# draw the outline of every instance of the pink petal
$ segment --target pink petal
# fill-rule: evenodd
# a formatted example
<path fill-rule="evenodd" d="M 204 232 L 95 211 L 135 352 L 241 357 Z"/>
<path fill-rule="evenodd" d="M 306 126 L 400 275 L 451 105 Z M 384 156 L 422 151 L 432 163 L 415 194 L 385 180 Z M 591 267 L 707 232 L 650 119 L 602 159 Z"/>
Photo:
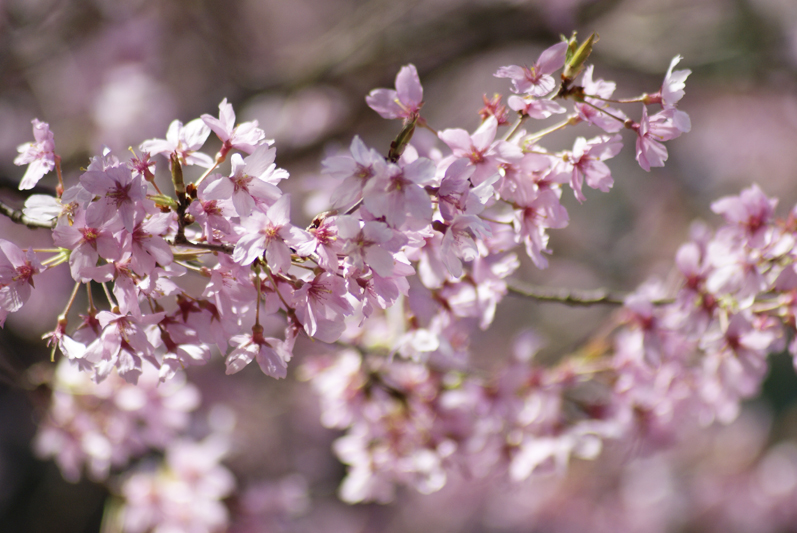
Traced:
<path fill-rule="evenodd" d="M 401 68 L 396 78 L 396 87 L 399 100 L 406 105 L 417 109 L 423 100 L 423 91 L 415 65 L 410 64 Z"/>

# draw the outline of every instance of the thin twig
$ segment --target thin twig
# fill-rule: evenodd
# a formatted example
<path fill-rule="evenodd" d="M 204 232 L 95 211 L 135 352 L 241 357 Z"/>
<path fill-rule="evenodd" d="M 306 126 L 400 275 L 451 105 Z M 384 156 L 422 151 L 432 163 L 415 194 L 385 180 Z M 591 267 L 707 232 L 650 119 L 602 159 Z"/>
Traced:
<path fill-rule="evenodd" d="M 171 246 L 179 246 L 195 248 L 224 253 L 232 255 L 234 247 L 228 245 L 194 242 L 189 240 L 183 236 L 182 240 L 178 241 L 178 237 L 176 237 L 174 242 L 166 242 Z"/>
<path fill-rule="evenodd" d="M 535 286 L 516 281 L 509 281 L 508 290 L 511 294 L 541 301 L 556 302 L 572 306 L 611 305 L 624 305 L 627 293 L 611 291 L 605 289 L 585 290 L 551 287 L 543 287 Z M 672 303 L 673 299 L 652 300 L 653 305 L 664 305 Z"/>
<path fill-rule="evenodd" d="M 503 137 L 503 140 L 508 141 L 511 137 L 511 136 L 515 134 L 523 123 L 528 119 L 528 115 L 522 113 L 511 127 L 505 134 Z"/>
<path fill-rule="evenodd" d="M 363 203 L 364 202 L 363 198 L 360 198 L 356 203 L 347 209 L 344 213 L 344 215 L 350 215 L 354 213 Z"/>

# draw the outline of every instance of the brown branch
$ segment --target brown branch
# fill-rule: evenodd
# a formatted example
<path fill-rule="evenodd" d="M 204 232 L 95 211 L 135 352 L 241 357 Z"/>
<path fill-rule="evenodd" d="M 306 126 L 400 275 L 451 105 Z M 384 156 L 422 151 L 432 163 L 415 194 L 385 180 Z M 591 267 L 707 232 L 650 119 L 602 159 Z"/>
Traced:
<path fill-rule="evenodd" d="M 54 229 L 56 222 L 55 218 L 51 223 L 42 222 L 28 217 L 21 210 L 16 210 L 5 204 L 0 201 L 0 214 L 7 216 L 15 223 L 22 224 L 33 229 L 41 228 Z"/>
<path fill-rule="evenodd" d="M 183 235 L 180 240 L 176 235 L 174 242 L 166 242 L 171 246 L 181 246 L 206 250 L 225 253 L 230 255 L 234 252 L 234 247 L 228 245 L 220 244 L 203 243 L 190 241 Z"/>
<path fill-rule="evenodd" d="M 540 287 L 516 281 L 509 281 L 508 286 L 509 293 L 514 295 L 541 301 L 554 302 L 572 306 L 611 305 L 623 305 L 629 293 L 616 292 L 605 289 L 585 290 L 551 287 Z M 672 298 L 651 301 L 655 305 L 665 305 L 673 302 Z"/>

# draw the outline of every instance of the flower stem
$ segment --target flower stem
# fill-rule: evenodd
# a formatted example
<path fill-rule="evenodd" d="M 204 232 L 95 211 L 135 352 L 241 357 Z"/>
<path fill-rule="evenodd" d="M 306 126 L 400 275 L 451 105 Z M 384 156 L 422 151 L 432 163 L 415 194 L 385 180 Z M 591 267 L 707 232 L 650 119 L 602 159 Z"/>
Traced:
<path fill-rule="evenodd" d="M 576 114 L 569 117 L 565 120 L 561 122 L 550 127 L 528 136 L 524 139 L 524 143 L 528 143 L 530 141 L 536 141 L 549 134 L 564 128 L 570 125 L 573 125 L 581 121 L 580 117 Z"/>

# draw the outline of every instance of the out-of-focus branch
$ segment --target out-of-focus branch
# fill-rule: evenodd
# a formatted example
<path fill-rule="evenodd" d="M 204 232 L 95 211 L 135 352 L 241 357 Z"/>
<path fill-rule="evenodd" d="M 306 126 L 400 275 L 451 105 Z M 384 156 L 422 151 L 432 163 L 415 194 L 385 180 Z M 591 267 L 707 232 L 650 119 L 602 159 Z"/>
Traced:
<path fill-rule="evenodd" d="M 232 255 L 234 247 L 222 244 L 214 244 L 202 242 L 193 242 L 182 236 L 182 238 L 176 237 L 173 242 L 166 242 L 172 246 L 181 246 L 212 251 L 215 252 L 220 252 Z"/>
<path fill-rule="evenodd" d="M 508 290 L 510 294 L 540 301 L 555 302 L 573 306 L 610 305 L 623 305 L 628 294 L 622 292 L 610 291 L 606 289 L 585 290 L 554 287 L 542 287 L 511 280 L 508 284 Z M 651 302 L 655 305 L 663 305 L 672 303 L 673 299 L 662 299 Z"/>

